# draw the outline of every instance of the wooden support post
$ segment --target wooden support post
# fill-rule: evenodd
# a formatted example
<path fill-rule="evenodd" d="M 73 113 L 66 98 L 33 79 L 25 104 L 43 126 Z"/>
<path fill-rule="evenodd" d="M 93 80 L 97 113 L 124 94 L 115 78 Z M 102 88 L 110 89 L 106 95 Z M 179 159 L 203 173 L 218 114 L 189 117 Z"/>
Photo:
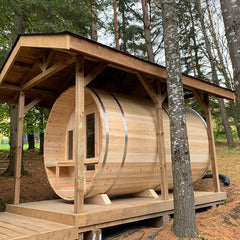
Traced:
<path fill-rule="evenodd" d="M 78 233 L 78 240 L 84 240 L 84 233 Z"/>
<path fill-rule="evenodd" d="M 215 145 L 214 138 L 212 122 L 211 109 L 210 111 L 209 97 L 207 96 L 206 95 L 205 100 L 207 108 L 206 115 L 207 129 L 209 144 L 209 148 L 211 161 L 211 165 L 213 177 L 214 191 L 216 192 L 220 192 L 220 186 L 218 174 L 217 161 Z"/>
<path fill-rule="evenodd" d="M 17 136 L 17 146 L 15 158 L 15 185 L 14 200 L 14 204 L 19 204 L 20 198 L 20 189 L 21 173 L 22 157 L 23 131 L 24 114 L 25 94 L 22 92 L 20 92 L 18 104 L 18 117 Z"/>
<path fill-rule="evenodd" d="M 84 101 L 84 56 L 76 56 L 76 75 L 75 110 L 75 174 L 74 197 L 74 213 L 78 213 L 82 212 L 84 204 L 84 182 L 85 168 L 84 164 L 85 154 L 85 138 L 86 133 L 85 126 Z"/>
<path fill-rule="evenodd" d="M 149 220 L 149 224 L 150 226 L 155 228 L 159 228 L 164 225 L 170 222 L 170 215 L 169 213 L 165 213 L 161 216 L 156 218 L 150 219 Z"/>
<path fill-rule="evenodd" d="M 137 76 L 140 81 L 145 89 L 147 93 L 148 93 L 152 100 L 155 104 L 156 108 L 156 123 L 157 141 L 159 160 L 160 167 L 161 187 L 161 196 L 163 200 L 168 200 L 168 187 L 167 168 L 166 162 L 165 147 L 164 135 L 163 122 L 163 110 L 162 105 L 164 101 L 167 96 L 167 92 L 165 91 L 162 96 L 161 93 L 161 89 L 158 90 L 160 90 L 158 95 L 149 82 L 142 74 L 138 73 Z"/>
<path fill-rule="evenodd" d="M 163 200 L 168 200 L 168 184 L 167 167 L 166 163 L 165 144 L 164 136 L 163 121 L 163 108 L 162 106 L 164 99 L 161 98 L 161 95 L 159 95 L 157 104 L 156 105 L 156 123 L 158 151 L 160 168 L 161 180 L 161 196 Z"/>
<path fill-rule="evenodd" d="M 206 116 L 207 127 L 207 131 L 209 144 L 209 151 L 211 163 L 211 165 L 213 177 L 214 191 L 216 192 L 220 192 L 220 184 L 218 174 L 217 161 L 215 145 L 214 138 L 212 122 L 212 119 L 210 106 L 209 99 L 208 95 L 205 95 L 203 100 L 200 94 L 196 91 L 193 91 L 193 93 L 199 104 L 202 108 Z"/>
<path fill-rule="evenodd" d="M 85 239 L 88 240 L 101 240 L 102 238 L 102 230 L 100 229 L 94 229 L 90 231 L 85 233 Z"/>

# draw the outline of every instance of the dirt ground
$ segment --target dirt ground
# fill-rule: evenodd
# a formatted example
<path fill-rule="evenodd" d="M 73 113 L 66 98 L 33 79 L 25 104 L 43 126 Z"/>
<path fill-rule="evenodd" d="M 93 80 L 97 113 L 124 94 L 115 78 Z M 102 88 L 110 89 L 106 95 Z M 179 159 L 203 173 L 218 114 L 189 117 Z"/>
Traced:
<path fill-rule="evenodd" d="M 228 196 L 226 204 L 222 205 L 215 209 L 211 209 L 197 214 L 197 223 L 199 234 L 199 239 L 212 240 L 236 240 L 240 239 L 240 148 L 233 149 L 229 149 L 223 144 L 217 146 L 218 166 L 219 172 L 228 176 L 231 181 L 230 187 L 225 187 L 221 184 L 222 191 L 226 191 Z M 24 163 L 25 169 L 29 174 L 29 176 L 23 176 L 21 186 L 21 202 L 36 201 L 57 198 L 50 186 L 47 180 L 43 164 L 43 157 L 34 151 L 24 151 Z M 104 230 L 103 234 L 104 239 L 109 240 L 146 240 L 151 239 L 158 240 L 178 240 L 171 231 L 172 222 L 160 228 L 152 228 L 142 225 L 126 226 L 128 227 L 119 226 L 114 230 L 112 234 L 106 232 L 106 237 L 104 237 Z M 6 203 L 11 203 L 13 199 L 14 187 L 14 181 L 13 177 L 4 177 L 0 176 L 0 210 L 4 209 Z M 195 190 L 204 191 L 212 191 L 212 179 L 203 179 L 195 188 Z M 8 151 L 0 151 L 0 174 L 8 167 Z"/>

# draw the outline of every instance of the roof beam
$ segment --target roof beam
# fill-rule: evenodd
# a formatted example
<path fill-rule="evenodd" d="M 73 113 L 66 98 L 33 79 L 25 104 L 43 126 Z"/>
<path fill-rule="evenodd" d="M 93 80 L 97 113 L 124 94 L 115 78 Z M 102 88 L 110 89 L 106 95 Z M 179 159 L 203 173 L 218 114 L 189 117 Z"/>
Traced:
<path fill-rule="evenodd" d="M 24 115 L 26 113 L 35 106 L 41 101 L 41 99 L 37 99 L 39 98 L 35 99 L 27 105 L 24 107 Z"/>
<path fill-rule="evenodd" d="M 16 85 L 8 84 L 2 84 L 4 85 L 0 85 L 0 89 L 3 89 L 15 91 L 21 91 L 21 87 Z"/>
<path fill-rule="evenodd" d="M 139 73 L 136 74 L 138 78 L 142 84 L 144 88 L 147 92 L 151 98 L 154 103 L 157 104 L 158 102 L 157 95 L 151 84 L 150 85 L 149 81 L 147 81 L 143 75 Z"/>
<path fill-rule="evenodd" d="M 14 47 L 3 68 L 0 75 L 0 85 L 2 85 L 7 75 L 15 61 L 20 52 L 21 42 L 21 40 L 19 39 L 15 47 Z"/>
<path fill-rule="evenodd" d="M 138 72 L 142 74 L 147 74 L 158 78 L 159 79 L 163 79 L 166 81 L 167 76 L 166 69 L 162 66 L 152 63 L 148 62 L 124 53 L 120 51 L 114 50 L 110 48 L 103 45 L 99 44 L 70 35 L 70 49 L 81 53 L 87 56 L 91 56 L 97 59 L 108 62 L 110 66 L 114 66 L 120 69 L 126 69 L 125 71 L 134 73 Z M 232 91 L 192 77 L 190 76 L 183 75 L 183 84 L 185 89 L 194 89 L 205 92 L 213 96 L 215 96 L 233 100 L 235 99 L 234 93 Z"/>
<path fill-rule="evenodd" d="M 68 66 L 75 62 L 75 57 L 70 57 L 56 64 L 44 71 L 27 82 L 22 86 L 21 91 L 25 91 L 36 85 L 41 82 L 50 77 L 56 73 L 62 70 Z"/>
<path fill-rule="evenodd" d="M 108 63 L 104 62 L 100 63 L 85 77 L 85 87 L 88 84 L 98 75 L 107 67 Z"/>

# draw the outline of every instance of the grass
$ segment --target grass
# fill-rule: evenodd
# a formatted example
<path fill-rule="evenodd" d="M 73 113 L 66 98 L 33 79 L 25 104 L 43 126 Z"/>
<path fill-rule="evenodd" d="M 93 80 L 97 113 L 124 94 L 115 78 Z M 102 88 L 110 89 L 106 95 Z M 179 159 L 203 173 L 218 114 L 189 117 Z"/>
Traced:
<path fill-rule="evenodd" d="M 0 150 L 10 150 L 10 145 L 8 144 L 0 144 Z M 28 144 L 24 144 L 23 149 L 26 150 L 28 149 Z M 39 147 L 39 144 L 35 144 L 35 148 L 39 149 L 40 145 Z"/>

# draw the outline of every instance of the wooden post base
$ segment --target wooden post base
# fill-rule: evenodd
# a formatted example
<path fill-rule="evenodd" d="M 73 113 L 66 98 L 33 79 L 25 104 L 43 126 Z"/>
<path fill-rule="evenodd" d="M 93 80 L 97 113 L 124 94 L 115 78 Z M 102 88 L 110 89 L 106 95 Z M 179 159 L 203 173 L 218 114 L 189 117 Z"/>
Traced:
<path fill-rule="evenodd" d="M 95 196 L 90 198 L 85 199 L 85 203 L 90 204 L 102 204 L 106 205 L 111 204 L 111 201 L 107 194 L 99 194 Z"/>
<path fill-rule="evenodd" d="M 134 197 L 139 197 L 154 198 L 159 198 L 158 194 L 156 193 L 154 189 L 148 189 L 146 190 L 145 190 L 141 192 L 134 194 Z"/>
<path fill-rule="evenodd" d="M 84 233 L 78 233 L 78 239 L 76 240 L 84 240 Z"/>
<path fill-rule="evenodd" d="M 157 227 L 157 228 L 162 226 L 163 225 L 164 225 L 170 222 L 170 215 L 166 213 L 165 215 L 164 213 L 164 215 L 150 220 L 150 225 L 153 227 Z"/>
<path fill-rule="evenodd" d="M 83 239 L 88 240 L 101 240 L 102 238 L 102 230 L 100 229 L 95 229 L 97 230 L 93 230 L 85 233 L 84 236 L 85 238 Z"/>

